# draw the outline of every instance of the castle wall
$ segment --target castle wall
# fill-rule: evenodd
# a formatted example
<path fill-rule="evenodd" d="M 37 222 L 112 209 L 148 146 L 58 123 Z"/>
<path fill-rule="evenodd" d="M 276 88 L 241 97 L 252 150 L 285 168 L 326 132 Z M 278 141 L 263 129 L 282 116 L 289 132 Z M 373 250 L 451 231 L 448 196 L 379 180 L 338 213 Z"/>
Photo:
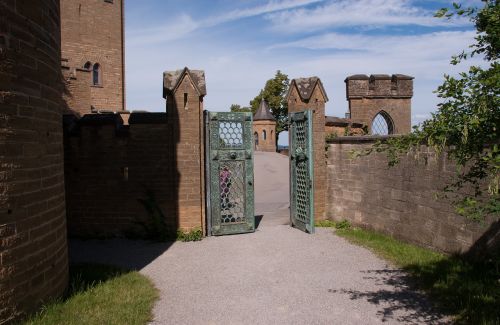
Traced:
<path fill-rule="evenodd" d="M 455 213 L 451 200 L 437 196 L 445 194 L 442 189 L 455 176 L 456 166 L 443 155 L 437 155 L 428 147 L 422 146 L 418 153 L 419 161 L 415 161 L 413 153 L 402 158 L 400 163 L 394 167 L 389 167 L 384 153 L 376 153 L 355 159 L 351 158 L 351 152 L 369 148 L 375 142 L 384 137 L 342 137 L 331 141 L 328 147 L 328 164 L 327 217 L 336 220 L 348 219 L 352 224 L 373 229 L 421 246 L 432 248 L 449 253 L 464 252 L 483 241 L 492 244 L 491 238 L 485 238 L 488 231 L 498 236 L 498 223 L 484 225 L 471 222 Z M 497 231 L 490 231 L 496 227 Z"/>
<path fill-rule="evenodd" d="M 66 87 L 63 95 L 64 107 L 64 112 L 68 114 L 72 112 L 83 115 L 88 113 L 91 105 L 91 89 L 89 85 L 91 78 L 91 72 L 84 69 L 76 69 L 67 67 L 63 67 L 63 75 Z"/>
<path fill-rule="evenodd" d="M 276 152 L 276 122 L 268 120 L 259 120 L 253 122 L 253 134 L 258 133 L 258 145 L 255 145 L 255 150 L 258 151 L 272 152 Z M 264 141 L 263 135 L 263 131 L 266 131 L 266 138 Z M 253 140 L 255 144 L 255 137 Z"/>
<path fill-rule="evenodd" d="M 91 86 L 90 79 L 88 84 L 91 94 L 91 104 L 97 109 L 119 111 L 125 109 L 124 85 L 124 49 L 123 0 L 106 1 L 102 0 L 65 0 L 61 2 L 62 57 L 68 60 L 68 65 L 72 68 L 83 68 L 86 62 L 97 63 L 101 65 L 102 82 L 101 86 Z M 80 113 L 90 113 L 90 105 L 86 110 Z"/>
<path fill-rule="evenodd" d="M 62 294 L 67 286 L 68 274 L 63 161 L 63 152 L 61 119 L 63 86 L 60 65 L 60 25 L 58 0 L 37 1 L 36 6 L 30 1 L 10 1 L 0 0 L 0 323 L 12 322 L 27 313 L 35 310 L 45 302 Z"/>
<path fill-rule="evenodd" d="M 401 75 L 373 75 L 369 77 L 365 75 L 355 75 L 349 77 L 345 80 L 346 84 L 346 93 L 349 104 L 350 118 L 368 126 L 368 130 L 371 135 L 372 131 L 372 122 L 376 115 L 382 111 L 389 115 L 394 126 L 393 134 L 405 134 L 411 132 L 411 99 L 413 95 L 413 77 Z"/>

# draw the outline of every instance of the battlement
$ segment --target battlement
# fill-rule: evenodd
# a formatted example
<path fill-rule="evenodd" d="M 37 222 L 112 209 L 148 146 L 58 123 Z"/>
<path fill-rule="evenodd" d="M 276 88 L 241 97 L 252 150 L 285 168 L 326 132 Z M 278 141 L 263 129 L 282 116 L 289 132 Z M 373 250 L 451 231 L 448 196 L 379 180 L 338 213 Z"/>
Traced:
<path fill-rule="evenodd" d="M 392 76 L 384 74 L 374 74 L 369 76 L 362 74 L 349 76 L 345 79 L 346 87 L 346 93 L 347 99 L 364 98 L 412 98 L 413 94 L 413 77 L 400 74 L 393 74 Z"/>

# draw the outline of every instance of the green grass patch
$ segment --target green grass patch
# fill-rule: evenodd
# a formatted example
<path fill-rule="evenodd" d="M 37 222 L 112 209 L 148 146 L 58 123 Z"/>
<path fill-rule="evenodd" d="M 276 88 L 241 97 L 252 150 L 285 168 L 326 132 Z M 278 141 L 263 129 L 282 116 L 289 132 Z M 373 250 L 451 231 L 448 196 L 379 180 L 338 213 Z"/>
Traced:
<path fill-rule="evenodd" d="M 201 241 L 203 238 L 203 234 L 202 229 L 198 227 L 188 232 L 185 232 L 181 230 L 178 230 L 176 240 L 184 242 Z"/>
<path fill-rule="evenodd" d="M 410 274 L 418 288 L 424 290 L 429 293 L 433 300 L 442 311 L 451 315 L 455 315 L 457 324 L 500 324 L 500 260 L 496 257 L 480 263 L 468 261 L 460 256 L 449 256 L 399 241 L 391 237 L 372 231 L 352 227 L 336 230 L 336 234 L 347 239 L 351 242 L 368 248 L 380 256 L 390 261 Z"/>
<path fill-rule="evenodd" d="M 137 272 L 129 272 L 110 266 L 90 264 L 78 264 L 70 267 L 70 281 L 69 292 L 65 298 L 45 306 L 42 311 L 25 322 L 25 325 L 116 325 L 143 325 L 152 320 L 152 310 L 154 303 L 158 297 L 158 292 L 149 279 Z"/>

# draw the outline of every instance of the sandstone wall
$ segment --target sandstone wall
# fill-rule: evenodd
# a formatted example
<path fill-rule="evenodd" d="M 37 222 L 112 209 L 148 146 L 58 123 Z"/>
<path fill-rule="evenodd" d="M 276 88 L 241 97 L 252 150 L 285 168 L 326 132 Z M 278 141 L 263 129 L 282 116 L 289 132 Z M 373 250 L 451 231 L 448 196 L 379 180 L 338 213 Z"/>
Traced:
<path fill-rule="evenodd" d="M 203 225 L 204 209 L 203 194 L 200 183 L 200 155 L 192 159 L 191 152 L 200 139 L 192 139 L 189 131 L 185 129 L 185 146 L 179 146 L 175 130 L 176 119 L 164 113 L 132 113 L 129 117 L 129 125 L 124 125 L 120 114 L 94 114 L 86 115 L 79 119 L 71 115 L 65 116 L 65 167 L 67 202 L 68 228 L 70 236 L 85 237 L 100 237 L 145 235 L 144 223 L 151 222 L 150 216 L 140 200 L 148 198 L 148 192 L 153 194 L 155 199 L 153 203 L 162 210 L 167 225 L 173 233 L 179 228 L 187 230 Z M 192 180 L 186 185 L 181 185 L 180 180 Z"/>
<path fill-rule="evenodd" d="M 444 155 L 438 155 L 423 145 L 418 154 L 418 162 L 411 156 L 405 157 L 396 167 L 388 167 L 385 154 L 373 154 L 369 156 L 351 159 L 350 151 L 366 149 L 382 137 L 344 137 L 333 140 L 328 146 L 328 166 L 327 217 L 337 220 L 346 219 L 357 225 L 374 229 L 404 240 L 450 253 L 467 251 L 476 244 L 484 233 L 490 231 L 496 225 L 482 225 L 468 221 L 455 213 L 449 199 L 436 198 L 436 194 L 443 194 L 442 189 L 455 176 L 456 168 Z"/>
<path fill-rule="evenodd" d="M 119 111 L 125 109 L 124 84 L 124 59 L 123 0 L 106 1 L 102 0 L 63 0 L 61 5 L 62 51 L 62 57 L 68 60 L 68 65 L 72 68 L 83 68 L 86 62 L 97 63 L 101 64 L 102 83 L 98 86 L 91 86 L 90 78 L 88 84 L 91 94 L 91 104 L 97 109 Z M 84 111 L 80 111 L 81 114 L 90 113 L 90 105 Z"/>
<path fill-rule="evenodd" d="M 62 294 L 67 286 L 68 272 L 63 163 L 63 149 L 61 119 L 63 87 L 60 64 L 60 28 L 58 0 L 32 1 L 16 1 L 0 0 L 0 324 L 12 321 L 26 313 L 33 311 L 45 302 Z"/>

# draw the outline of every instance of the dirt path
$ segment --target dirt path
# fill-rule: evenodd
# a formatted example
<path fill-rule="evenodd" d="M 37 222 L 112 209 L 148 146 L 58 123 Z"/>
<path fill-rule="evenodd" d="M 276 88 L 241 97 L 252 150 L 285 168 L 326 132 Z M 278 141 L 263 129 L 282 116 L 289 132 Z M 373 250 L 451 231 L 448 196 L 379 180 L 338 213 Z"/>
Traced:
<path fill-rule="evenodd" d="M 255 233 L 242 235 L 207 238 L 200 242 L 191 243 L 155 244 L 125 240 L 73 242 L 71 248 L 73 261 L 88 261 L 110 263 L 136 268 L 152 279 L 161 292 L 161 297 L 154 310 L 155 319 L 151 324 L 394 324 L 423 324 L 442 323 L 441 317 L 433 312 L 425 296 L 409 288 L 404 274 L 390 266 L 367 250 L 353 245 L 334 235 L 330 229 L 317 229 L 317 234 L 309 235 L 288 226 L 288 205 L 287 158 L 270 154 L 258 154 L 256 158 L 257 213 L 263 214 L 263 220 Z"/>

